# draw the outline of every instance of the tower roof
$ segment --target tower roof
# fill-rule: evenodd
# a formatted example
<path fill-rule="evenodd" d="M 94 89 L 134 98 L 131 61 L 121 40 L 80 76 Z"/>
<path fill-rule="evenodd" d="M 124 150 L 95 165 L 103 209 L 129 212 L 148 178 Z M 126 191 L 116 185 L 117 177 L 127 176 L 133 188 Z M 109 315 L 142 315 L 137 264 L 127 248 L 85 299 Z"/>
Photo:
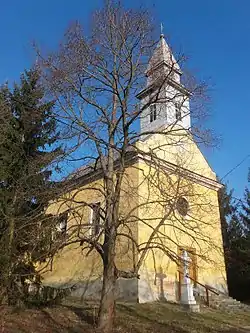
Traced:
<path fill-rule="evenodd" d="M 181 74 L 181 70 L 179 65 L 175 59 L 172 52 L 165 39 L 163 34 L 160 34 L 160 39 L 157 45 L 149 62 L 146 73 L 148 75 L 150 75 L 150 71 L 151 72 L 159 66 L 164 64 L 173 69 L 180 74 Z"/>

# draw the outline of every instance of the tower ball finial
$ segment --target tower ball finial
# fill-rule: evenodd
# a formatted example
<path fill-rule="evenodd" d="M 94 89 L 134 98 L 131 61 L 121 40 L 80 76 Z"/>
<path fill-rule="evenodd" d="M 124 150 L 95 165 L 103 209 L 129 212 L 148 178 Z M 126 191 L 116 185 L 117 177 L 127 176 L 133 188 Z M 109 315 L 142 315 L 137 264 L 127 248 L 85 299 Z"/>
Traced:
<path fill-rule="evenodd" d="M 161 32 L 160 37 L 163 38 L 164 37 L 163 28 L 164 28 L 162 23 L 161 22 L 160 27 Z"/>

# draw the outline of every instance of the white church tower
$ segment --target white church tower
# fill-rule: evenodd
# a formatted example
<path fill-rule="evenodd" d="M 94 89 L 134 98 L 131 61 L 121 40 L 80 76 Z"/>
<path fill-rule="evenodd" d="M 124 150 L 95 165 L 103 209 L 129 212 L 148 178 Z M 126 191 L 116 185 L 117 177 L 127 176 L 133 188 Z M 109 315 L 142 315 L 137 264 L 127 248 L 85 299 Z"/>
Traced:
<path fill-rule="evenodd" d="M 141 103 L 141 107 L 146 107 L 142 112 L 140 119 L 140 125 L 141 133 L 160 131 L 170 125 L 178 125 L 186 129 L 190 129 L 191 124 L 190 117 L 189 101 L 190 93 L 181 83 L 181 78 L 182 72 L 169 47 L 167 44 L 163 34 L 161 34 L 158 44 L 149 62 L 146 72 L 147 81 L 146 88 L 140 92 L 137 96 Z"/>

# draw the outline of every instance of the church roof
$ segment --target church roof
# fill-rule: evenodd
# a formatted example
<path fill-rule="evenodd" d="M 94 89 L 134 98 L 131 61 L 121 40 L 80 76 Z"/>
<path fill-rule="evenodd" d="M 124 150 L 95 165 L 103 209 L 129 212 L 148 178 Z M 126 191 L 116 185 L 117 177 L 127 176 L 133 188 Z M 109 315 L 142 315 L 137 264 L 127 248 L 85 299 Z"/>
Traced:
<path fill-rule="evenodd" d="M 175 58 L 174 57 L 172 52 L 165 39 L 163 34 L 160 34 L 160 39 L 157 45 L 149 62 L 146 73 L 149 75 L 151 71 L 152 71 L 159 66 L 159 65 L 164 64 L 171 68 L 175 70 L 180 74 L 181 74 L 181 70 L 179 65 Z"/>

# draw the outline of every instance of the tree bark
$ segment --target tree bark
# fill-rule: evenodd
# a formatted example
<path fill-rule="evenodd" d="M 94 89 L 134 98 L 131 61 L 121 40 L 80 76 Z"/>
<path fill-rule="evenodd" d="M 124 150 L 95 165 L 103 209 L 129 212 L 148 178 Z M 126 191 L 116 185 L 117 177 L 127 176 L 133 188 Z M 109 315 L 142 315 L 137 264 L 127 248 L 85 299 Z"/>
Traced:
<path fill-rule="evenodd" d="M 106 252 L 104 261 L 103 278 L 103 283 L 99 310 L 98 321 L 98 329 L 100 329 L 100 332 L 107 333 L 111 332 L 113 326 L 115 314 L 115 300 L 116 278 L 116 273 L 114 258 L 115 260 L 115 242 L 111 241 Z"/>

